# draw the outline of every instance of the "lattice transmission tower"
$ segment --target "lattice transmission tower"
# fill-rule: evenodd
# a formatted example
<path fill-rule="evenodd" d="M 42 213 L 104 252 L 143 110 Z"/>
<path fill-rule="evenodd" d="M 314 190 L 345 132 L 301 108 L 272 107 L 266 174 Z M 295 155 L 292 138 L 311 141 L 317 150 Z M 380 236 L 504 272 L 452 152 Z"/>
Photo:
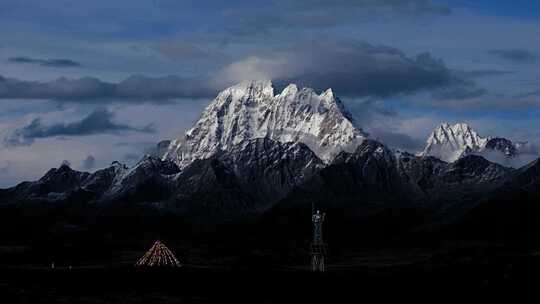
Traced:
<path fill-rule="evenodd" d="M 326 270 L 326 266 L 327 244 L 323 240 L 323 225 L 325 218 L 325 213 L 322 213 L 318 210 L 314 211 L 312 206 L 312 211 L 313 235 L 313 240 L 310 247 L 311 247 L 310 254 L 311 252 L 311 270 L 314 272 L 323 272 Z"/>

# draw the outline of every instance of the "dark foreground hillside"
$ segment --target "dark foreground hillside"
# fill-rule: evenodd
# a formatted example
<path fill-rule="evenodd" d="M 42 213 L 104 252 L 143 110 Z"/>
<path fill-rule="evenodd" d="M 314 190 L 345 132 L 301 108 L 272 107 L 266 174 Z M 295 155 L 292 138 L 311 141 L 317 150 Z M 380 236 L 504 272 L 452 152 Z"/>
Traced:
<path fill-rule="evenodd" d="M 36 267 L 4 268 L 0 270 L 0 291 L 3 303 L 230 303 L 346 303 L 355 302 L 375 296 L 379 299 L 396 298 L 419 299 L 434 294 L 446 294 L 445 298 L 467 296 L 471 293 L 490 295 L 495 291 L 510 291 L 516 289 L 535 288 L 537 284 L 537 274 L 540 270 L 540 256 L 533 254 L 516 255 L 494 250 L 479 252 L 465 250 L 432 257 L 425 260 L 411 261 L 411 256 L 391 257 L 378 254 L 358 256 L 354 265 L 333 264 L 327 273 L 313 273 L 297 268 L 263 269 L 251 264 L 251 268 L 239 269 L 210 268 L 187 266 L 179 269 L 159 270 L 143 270 L 130 267 L 109 267 L 93 266 L 49 269 Z"/>

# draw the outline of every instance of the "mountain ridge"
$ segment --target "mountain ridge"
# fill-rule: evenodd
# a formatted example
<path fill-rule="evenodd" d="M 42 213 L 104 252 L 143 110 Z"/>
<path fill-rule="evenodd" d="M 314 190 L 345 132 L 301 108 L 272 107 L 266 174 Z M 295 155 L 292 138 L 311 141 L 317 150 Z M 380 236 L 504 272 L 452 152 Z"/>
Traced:
<path fill-rule="evenodd" d="M 332 158 L 342 150 L 352 150 L 368 135 L 354 125 L 351 115 L 347 112 L 341 102 L 330 88 L 319 95 L 313 89 L 307 88 L 299 89 L 295 84 L 289 84 L 280 94 L 274 94 L 274 89 L 271 81 L 247 81 L 223 90 L 203 112 L 200 119 L 183 135 L 171 142 L 162 157 L 173 160 L 182 168 L 195 159 L 201 159 L 208 158 L 222 150 L 227 150 L 245 140 L 260 138 L 268 138 L 282 143 L 291 142 L 301 142 L 307 145 L 325 162 L 330 162 Z"/>
<path fill-rule="evenodd" d="M 298 224 L 298 216 L 315 205 L 332 213 L 343 228 L 360 227 L 369 231 L 381 228 L 383 237 L 387 225 L 403 223 L 414 232 L 440 225 L 456 225 L 462 220 L 483 222 L 486 212 L 494 212 L 489 202 L 499 202 L 498 195 L 506 199 L 496 213 L 516 209 L 510 200 L 515 194 L 527 201 L 540 196 L 538 160 L 518 169 L 509 168 L 490 161 L 466 148 L 488 146 L 504 153 L 509 141 L 498 138 L 483 138 L 467 125 L 461 124 L 454 128 L 447 124 L 431 137 L 433 143 L 459 150 L 460 156 L 453 162 L 447 162 L 429 155 L 416 155 L 392 150 L 356 128 L 338 99 L 330 89 L 318 95 L 312 89 L 300 89 L 292 84 L 276 95 L 270 83 L 256 82 L 229 88 L 209 106 L 181 144 L 194 142 L 202 144 L 186 150 L 173 141 L 161 141 L 155 150 L 130 168 L 117 162 L 93 173 L 76 171 L 65 165 L 48 171 L 43 178 L 33 182 L 25 182 L 8 189 L 0 189 L 0 207 L 25 209 L 41 208 L 61 219 L 66 214 L 76 214 L 71 219 L 81 224 L 99 222 L 99 217 L 112 214 L 111 222 L 133 215 L 133 222 L 149 215 L 211 225 L 247 221 L 268 223 L 272 227 L 284 221 L 292 226 L 283 226 L 284 231 Z M 318 140 L 308 141 L 303 130 L 311 130 Z M 321 128 L 326 123 L 339 127 L 327 129 Z M 288 106 L 292 108 L 279 112 L 275 108 Z M 241 120 L 248 127 L 240 133 Z M 275 119 L 285 117 L 286 123 L 271 120 Z M 299 131 L 295 136 L 282 130 Z M 402 234 L 402 228 L 398 225 L 395 233 Z M 351 145 L 345 149 L 340 142 Z"/>
<path fill-rule="evenodd" d="M 276 94 L 271 81 L 247 81 L 223 90 L 205 110 L 194 126 L 186 132 L 183 140 L 160 141 L 156 149 L 130 168 L 116 162 L 109 167 L 92 173 L 74 171 L 65 165 L 51 170 L 39 181 L 24 183 L 3 193 L 18 193 L 12 197 L 18 200 L 33 199 L 48 201 L 60 201 L 71 193 L 81 192 L 91 196 L 91 201 L 113 203 L 118 201 L 140 203 L 184 209 L 198 208 L 195 197 L 205 201 L 214 195 L 220 197 L 222 207 L 228 204 L 237 205 L 233 200 L 238 200 L 245 208 L 239 213 L 262 212 L 285 198 L 295 189 L 315 178 L 324 180 L 324 174 L 335 175 L 336 180 L 353 178 L 348 185 L 369 193 L 389 197 L 386 192 L 399 194 L 403 200 L 415 201 L 419 204 L 449 205 L 453 198 L 474 193 L 479 189 L 490 190 L 511 174 L 510 170 L 481 158 L 471 151 L 486 148 L 504 150 L 510 141 L 499 138 L 483 138 L 465 123 L 450 125 L 444 122 L 430 135 L 426 149 L 419 155 L 393 151 L 380 142 L 370 139 L 358 128 L 341 102 L 330 88 L 319 94 L 308 88 L 300 89 L 292 83 Z M 459 152 L 459 157 L 449 163 L 430 156 L 439 147 L 450 147 L 452 153 Z M 340 167 L 349 175 L 340 177 L 341 172 L 333 172 L 327 167 Z M 308 130 L 316 140 L 311 142 L 305 135 Z M 193 144 L 193 149 L 185 149 L 187 144 Z"/>

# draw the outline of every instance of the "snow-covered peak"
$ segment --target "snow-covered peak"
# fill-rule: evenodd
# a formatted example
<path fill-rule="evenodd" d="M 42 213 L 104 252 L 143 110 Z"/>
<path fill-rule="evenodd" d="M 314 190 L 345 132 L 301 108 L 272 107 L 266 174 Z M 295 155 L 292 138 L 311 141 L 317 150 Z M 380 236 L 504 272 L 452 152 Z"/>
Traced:
<path fill-rule="evenodd" d="M 322 93 L 321 93 L 320 97 L 325 100 L 335 100 L 336 97 L 335 97 L 332 89 L 330 88 L 328 89 Z"/>
<path fill-rule="evenodd" d="M 435 129 L 428 138 L 426 146 L 423 152 L 420 153 L 421 156 L 433 156 L 448 162 L 452 162 L 458 159 L 465 154 L 476 152 L 483 150 L 490 138 L 483 138 L 466 123 L 459 123 L 452 125 L 447 123 L 443 123 Z"/>
<path fill-rule="evenodd" d="M 256 98 L 263 98 L 267 97 L 272 98 L 274 95 L 274 90 L 273 85 L 271 81 L 263 80 L 254 80 L 250 81 L 245 81 L 238 83 L 238 84 L 228 88 L 220 93 L 218 97 L 226 98 L 228 96 L 235 98 L 240 98 L 244 96 L 248 96 Z"/>
<path fill-rule="evenodd" d="M 298 88 L 296 84 L 289 84 L 288 86 L 283 89 L 283 90 L 279 95 L 280 97 L 285 98 L 289 96 L 295 96 L 298 92 L 299 89 Z"/>
<path fill-rule="evenodd" d="M 329 162 L 339 152 L 353 150 L 366 136 L 362 131 L 354 126 L 350 117 L 339 100 L 330 89 L 318 95 L 312 88 L 304 88 L 300 89 L 294 84 L 290 84 L 280 93 L 275 95 L 271 81 L 247 81 L 228 88 L 221 92 L 211 104 L 206 108 L 198 122 L 183 135 L 171 142 L 163 157 L 174 160 L 180 167 L 184 167 L 195 159 L 202 159 L 210 157 L 220 150 L 229 150 L 234 146 L 245 141 L 260 138 L 266 138 L 283 143 L 292 142 L 300 142 L 305 144 L 311 149 L 324 161 Z"/>
<path fill-rule="evenodd" d="M 514 158 L 520 155 L 529 154 L 536 155 L 537 153 L 534 147 L 526 142 L 513 142 L 508 139 L 500 137 L 482 137 L 468 125 L 465 123 L 459 123 L 452 125 L 447 123 L 443 123 L 432 132 L 427 141 L 426 147 L 418 156 L 432 156 L 448 162 L 453 162 L 465 156 L 472 154 L 476 154 L 484 157 L 491 161 L 499 163 L 506 166 L 512 166 L 513 162 L 509 162 L 509 159 Z"/>
<path fill-rule="evenodd" d="M 443 123 L 434 131 L 432 139 L 436 142 L 442 143 L 447 142 L 457 147 L 465 146 L 474 147 L 479 147 L 484 146 L 488 139 L 480 136 L 466 123 L 459 123 L 452 125 L 447 123 Z"/>

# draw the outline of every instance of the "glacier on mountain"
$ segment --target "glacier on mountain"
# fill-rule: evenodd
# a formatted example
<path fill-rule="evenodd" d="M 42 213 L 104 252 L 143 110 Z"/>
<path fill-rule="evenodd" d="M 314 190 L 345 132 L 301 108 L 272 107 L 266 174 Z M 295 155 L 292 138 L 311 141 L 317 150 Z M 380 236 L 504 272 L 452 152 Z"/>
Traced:
<path fill-rule="evenodd" d="M 350 114 L 346 111 L 341 102 L 330 89 L 318 95 L 312 88 L 299 88 L 294 84 L 289 84 L 280 94 L 275 94 L 271 81 L 246 81 L 226 89 L 220 93 L 205 110 L 196 124 L 183 135 L 169 143 L 161 158 L 174 160 L 182 169 L 194 160 L 208 158 L 220 151 L 227 151 L 244 141 L 262 138 L 267 138 L 281 143 L 298 142 L 305 144 L 324 162 L 328 163 L 341 151 L 353 151 L 368 135 L 356 127 Z"/>

